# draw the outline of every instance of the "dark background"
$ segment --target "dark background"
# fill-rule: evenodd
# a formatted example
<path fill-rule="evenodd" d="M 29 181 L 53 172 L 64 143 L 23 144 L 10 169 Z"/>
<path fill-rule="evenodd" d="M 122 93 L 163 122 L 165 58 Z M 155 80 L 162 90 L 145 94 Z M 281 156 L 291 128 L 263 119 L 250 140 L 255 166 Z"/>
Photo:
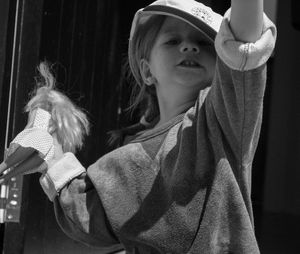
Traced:
<path fill-rule="evenodd" d="M 130 93 L 130 87 L 124 79 L 123 68 L 132 17 L 135 11 L 153 1 L 142 0 L 129 1 L 113 0 L 11 0 L 0 0 L 0 118 L 0 143 L 4 144 L 7 125 L 7 116 L 9 100 L 9 87 L 12 86 L 11 107 L 9 117 L 8 136 L 10 141 L 25 125 L 27 116 L 23 113 L 23 108 L 27 101 L 29 92 L 34 88 L 36 72 L 36 67 L 41 60 L 47 60 L 52 63 L 58 82 L 57 87 L 88 112 L 92 126 L 91 135 L 87 138 L 84 149 L 77 155 L 86 167 L 111 149 L 107 144 L 107 131 L 132 123 L 136 118 L 130 119 L 126 110 Z M 298 74 L 299 70 L 300 21 L 298 17 L 300 9 L 298 1 L 278 1 L 278 10 L 275 16 L 278 29 L 278 39 L 274 55 L 269 61 L 268 83 L 265 97 L 263 126 L 260 140 L 253 167 L 252 195 L 254 208 L 256 233 L 262 253 L 300 253 L 300 247 L 296 244 L 300 234 L 300 183 L 299 160 L 300 90 Z M 9 223 L 1 224 L 1 249 L 6 253 L 100 253 L 95 249 L 89 248 L 66 237 L 57 226 L 54 216 L 52 205 L 41 190 L 38 182 L 39 174 L 23 177 L 21 218 L 19 223 Z M 207 0 L 203 2 L 222 14 L 230 6 L 230 1 Z M 4 145 L 0 149 L 0 154 L 4 153 Z"/>

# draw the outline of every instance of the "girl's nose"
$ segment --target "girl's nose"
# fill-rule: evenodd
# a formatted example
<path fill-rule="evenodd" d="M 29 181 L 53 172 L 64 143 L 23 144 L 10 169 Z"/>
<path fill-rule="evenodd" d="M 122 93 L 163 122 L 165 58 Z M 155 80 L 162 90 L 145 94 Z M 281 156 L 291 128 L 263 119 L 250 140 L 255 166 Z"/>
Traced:
<path fill-rule="evenodd" d="M 181 45 L 180 50 L 183 53 L 190 52 L 199 53 L 200 49 L 199 50 L 199 46 L 196 42 L 190 41 L 183 41 Z"/>

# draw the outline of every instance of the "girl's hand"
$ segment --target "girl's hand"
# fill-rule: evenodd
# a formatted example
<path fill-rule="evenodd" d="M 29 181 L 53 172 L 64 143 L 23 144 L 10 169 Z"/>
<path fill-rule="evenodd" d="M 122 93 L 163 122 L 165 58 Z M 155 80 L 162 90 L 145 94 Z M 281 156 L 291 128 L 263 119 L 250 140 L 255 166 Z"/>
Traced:
<path fill-rule="evenodd" d="M 41 158 L 37 150 L 31 147 L 23 147 L 18 144 L 12 144 L 9 149 L 6 153 L 5 159 L 0 165 L 0 185 L 13 177 L 20 175 L 24 175 L 31 174 L 36 172 L 45 173 L 49 167 L 50 167 L 63 157 L 63 152 L 62 147 L 59 143 L 55 134 L 52 134 L 54 149 L 54 155 L 51 160 L 46 162 L 43 158 Z"/>
<path fill-rule="evenodd" d="M 52 133 L 54 149 L 54 155 L 52 159 L 46 162 L 45 160 L 39 167 L 34 168 L 31 170 L 25 172 L 25 174 L 31 174 L 37 172 L 43 173 L 47 172 L 48 168 L 52 167 L 52 165 L 53 165 L 63 157 L 63 152 L 61 144 L 58 142 L 57 137 L 55 133 Z"/>
<path fill-rule="evenodd" d="M 244 42 L 253 42 L 257 41 L 260 37 L 262 33 L 263 25 L 263 0 L 231 0 L 231 9 L 230 26 L 237 40 Z"/>
<path fill-rule="evenodd" d="M 43 162 L 40 166 L 33 168 L 30 170 L 26 170 L 24 173 L 25 175 L 34 173 L 38 172 L 43 174 L 43 173 L 47 172 L 48 168 L 49 168 L 53 165 L 63 157 L 63 152 L 61 144 L 58 142 L 57 137 L 55 133 L 52 134 L 53 139 L 54 151 L 54 155 L 52 159 L 46 162 L 47 161 L 43 161 Z M 37 162 L 38 164 L 38 159 L 36 155 L 35 159 Z M 24 165 L 20 164 L 21 167 Z"/>

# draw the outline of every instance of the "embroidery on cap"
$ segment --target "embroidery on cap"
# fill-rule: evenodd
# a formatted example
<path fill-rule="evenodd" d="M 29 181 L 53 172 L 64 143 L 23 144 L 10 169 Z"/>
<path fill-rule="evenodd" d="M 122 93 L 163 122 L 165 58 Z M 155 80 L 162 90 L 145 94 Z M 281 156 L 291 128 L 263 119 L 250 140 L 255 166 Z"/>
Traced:
<path fill-rule="evenodd" d="M 191 13 L 195 16 L 203 20 L 205 23 L 210 24 L 213 22 L 213 19 L 211 14 L 206 10 L 202 8 L 196 7 L 195 7 L 191 9 Z"/>

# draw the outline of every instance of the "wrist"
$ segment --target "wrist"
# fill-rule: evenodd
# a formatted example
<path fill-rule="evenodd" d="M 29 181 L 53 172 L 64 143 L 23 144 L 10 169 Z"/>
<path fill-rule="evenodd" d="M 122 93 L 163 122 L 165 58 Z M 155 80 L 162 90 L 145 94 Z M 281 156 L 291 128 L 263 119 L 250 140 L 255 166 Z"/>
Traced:
<path fill-rule="evenodd" d="M 62 158 L 54 163 L 40 178 L 40 183 L 44 191 L 52 202 L 57 195 L 58 195 L 62 188 L 63 188 L 72 180 L 80 175 L 85 172 L 85 169 L 77 159 L 73 153 L 68 152 L 64 154 Z"/>

